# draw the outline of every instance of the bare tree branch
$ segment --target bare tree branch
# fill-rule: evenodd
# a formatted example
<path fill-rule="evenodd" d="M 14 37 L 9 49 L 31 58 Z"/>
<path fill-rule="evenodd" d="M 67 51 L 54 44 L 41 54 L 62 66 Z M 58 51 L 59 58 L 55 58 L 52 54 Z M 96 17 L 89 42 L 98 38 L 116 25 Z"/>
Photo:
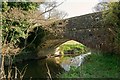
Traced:
<path fill-rule="evenodd" d="M 49 68 L 46 62 L 47 71 L 48 69 L 47 73 L 49 77 L 50 80 L 52 80 L 52 76 L 51 76 Z"/>
<path fill-rule="evenodd" d="M 40 15 L 42 15 L 48 12 L 49 12 L 59 6 L 65 2 L 61 2 L 60 4 L 56 5 L 55 4 L 52 8 L 41 13 Z"/>

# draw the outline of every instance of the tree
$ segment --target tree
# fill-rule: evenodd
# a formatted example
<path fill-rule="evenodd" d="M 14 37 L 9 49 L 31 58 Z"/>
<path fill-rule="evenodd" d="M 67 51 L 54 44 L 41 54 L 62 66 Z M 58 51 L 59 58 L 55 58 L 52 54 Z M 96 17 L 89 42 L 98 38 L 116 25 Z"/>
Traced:
<path fill-rule="evenodd" d="M 58 3 L 55 1 L 51 1 L 53 2 L 47 2 L 41 5 L 41 7 L 42 11 L 46 14 L 44 14 L 46 19 L 54 20 L 63 19 L 66 15 L 67 17 L 67 13 L 62 11 L 57 10 L 56 7 L 57 7 L 63 3 L 64 2 Z"/>
<path fill-rule="evenodd" d="M 93 7 L 93 12 L 98 12 L 103 11 L 108 9 L 108 4 L 110 3 L 106 2 L 99 2 L 98 4 Z"/>
<path fill-rule="evenodd" d="M 2 2 L 2 15 L 1 13 L 2 19 L 2 26 L 1 24 L 2 30 L 2 61 L 0 73 L 0 78 L 6 78 L 5 75 L 6 77 L 4 69 L 4 56 L 12 57 L 10 56 L 15 55 L 16 55 L 22 51 L 23 50 L 24 50 L 32 44 L 33 44 L 33 42 L 37 39 L 35 38 L 39 35 L 41 35 L 43 36 L 39 38 L 45 37 L 44 36 L 44 32 L 41 28 L 39 32 L 39 29 L 40 27 L 37 26 L 44 26 L 48 24 L 52 20 L 50 19 L 46 19 L 44 14 L 48 13 L 46 12 L 51 12 L 53 10 L 58 6 L 61 4 L 54 5 L 56 6 L 49 5 L 49 8 L 47 10 L 43 11 L 39 9 L 40 5 L 42 4 L 46 4 L 46 2 Z M 31 35 L 31 32 L 34 32 L 35 35 L 34 36 L 30 42 L 28 43 L 29 36 Z M 21 41 L 23 45 L 21 47 L 20 45 Z M 33 45 L 32 47 L 34 47 Z"/>
<path fill-rule="evenodd" d="M 30 29 L 31 28 L 32 28 L 33 23 L 30 22 L 28 18 L 29 18 L 28 13 L 30 16 L 29 12 L 31 13 L 37 9 L 37 6 L 40 6 L 38 5 L 42 3 L 35 3 L 29 2 L 31 3 L 25 2 L 2 2 L 2 15 L 1 13 L 2 19 L 2 26 L 1 24 L 2 30 L 2 62 L 0 70 L 0 79 L 6 78 L 6 77 L 10 78 L 11 72 L 9 72 L 10 71 L 12 70 L 10 69 L 9 68 L 8 73 L 7 77 L 4 70 L 4 63 L 5 61 L 4 56 L 8 57 L 10 62 L 9 63 L 10 67 L 12 62 L 11 59 L 12 61 L 11 56 L 12 55 L 16 55 L 16 53 L 17 53 L 21 50 L 20 46 L 19 48 L 20 38 L 22 38 L 26 40 L 27 36 L 28 38 L 28 33 Z M 22 76 L 20 73 L 21 79 L 22 79 L 23 74 Z M 15 74 L 17 74 L 16 72 Z"/>
<path fill-rule="evenodd" d="M 2 41 L 3 39 L 2 44 L 3 42 L 2 47 L 3 47 L 2 49 L 2 53 L 5 54 L 10 54 L 18 52 L 20 48 L 18 48 L 18 45 L 20 41 L 20 38 L 26 39 L 29 35 L 28 33 L 31 29 L 32 28 L 34 27 L 34 22 L 32 22 L 32 18 L 34 19 L 35 19 L 35 15 L 34 18 L 33 17 L 29 17 L 33 15 L 34 12 L 35 14 L 35 11 L 39 5 L 39 3 L 35 3 L 21 2 L 15 2 L 17 3 L 9 2 L 3 2 L 2 5 L 3 6 L 2 9 Z M 27 6 L 28 7 L 23 7 L 23 6 Z M 26 47 L 26 43 L 25 41 L 25 45 Z M 39 18 L 41 18 L 40 16 Z"/>
<path fill-rule="evenodd" d="M 12 54 L 10 53 L 16 53 L 18 49 L 19 52 L 19 43 L 21 42 L 21 38 L 23 40 L 24 38 L 24 48 L 28 46 L 27 41 L 28 37 L 35 27 L 39 26 L 43 26 L 49 24 L 54 21 L 60 19 L 63 14 L 64 17 L 64 12 L 60 12 L 54 8 L 56 8 L 56 7 L 62 4 L 63 3 L 58 4 L 54 1 L 55 2 L 38 2 L 40 3 L 33 2 L 35 3 L 31 2 L 3 2 L 2 7 L 3 5 L 2 10 L 2 38 L 3 42 L 2 40 L 3 51 L 1 52 L 5 53 L 10 54 L 8 53 Z M 40 5 L 44 5 L 45 10 L 41 10 Z M 46 18 L 46 14 L 49 14 L 49 18 Z M 11 48 L 8 50 L 4 49 L 6 48 Z M 38 28 L 36 28 L 36 33 L 38 30 Z M 35 37 L 36 38 L 35 36 L 33 39 L 33 41 Z M 13 50 L 15 49 L 16 51 Z M 33 42 L 32 40 L 31 42 Z"/>
<path fill-rule="evenodd" d="M 113 2 L 109 3 L 108 8 L 108 10 L 105 10 L 103 13 L 103 17 L 105 22 L 114 26 L 119 27 L 120 27 L 120 1 L 118 2 Z"/>
<path fill-rule="evenodd" d="M 120 1 L 118 2 L 113 2 L 109 3 L 108 8 L 108 10 L 103 11 L 103 19 L 105 23 L 105 25 L 110 26 L 111 26 L 112 30 L 113 34 L 114 32 L 115 38 L 113 43 L 114 43 L 116 47 L 114 48 L 118 50 L 119 48 L 120 50 Z"/>

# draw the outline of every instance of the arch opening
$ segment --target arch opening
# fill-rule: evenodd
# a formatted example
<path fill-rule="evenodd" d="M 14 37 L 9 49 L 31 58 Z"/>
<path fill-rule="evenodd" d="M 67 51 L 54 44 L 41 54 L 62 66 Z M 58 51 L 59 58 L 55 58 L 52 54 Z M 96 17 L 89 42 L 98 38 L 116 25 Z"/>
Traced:
<path fill-rule="evenodd" d="M 64 68 L 65 71 L 69 71 L 70 70 L 70 66 L 75 66 L 76 67 L 80 66 L 83 61 L 84 57 L 90 54 L 91 54 L 90 49 L 86 46 L 81 43 L 78 42 L 73 40 L 71 40 L 64 42 L 64 43 L 57 47 L 54 54 L 58 56 L 56 57 L 55 58 L 56 63 L 60 64 L 62 68 Z"/>
<path fill-rule="evenodd" d="M 55 50 L 55 54 L 58 55 L 63 55 L 70 56 L 75 55 L 73 56 L 86 53 L 88 50 L 89 52 L 89 48 L 83 44 L 74 40 L 69 40 L 59 45 Z"/>

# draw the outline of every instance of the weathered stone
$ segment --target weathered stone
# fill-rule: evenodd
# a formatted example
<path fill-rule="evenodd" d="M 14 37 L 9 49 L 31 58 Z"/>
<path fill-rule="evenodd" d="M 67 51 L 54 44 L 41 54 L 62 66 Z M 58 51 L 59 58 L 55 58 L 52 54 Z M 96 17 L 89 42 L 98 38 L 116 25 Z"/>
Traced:
<path fill-rule="evenodd" d="M 46 51 L 46 52 L 50 50 L 48 49 L 52 49 L 55 50 L 55 48 L 63 43 L 68 40 L 74 40 L 79 42 L 90 48 L 100 50 L 107 52 L 119 52 L 120 49 L 114 44 L 114 39 L 115 37 L 113 27 L 109 26 L 104 26 L 104 21 L 102 19 L 102 13 L 98 12 L 100 13 L 94 13 L 81 16 L 79 16 L 63 20 L 57 21 L 54 26 L 51 26 L 47 28 L 48 32 L 50 29 L 50 34 L 51 32 L 52 36 L 48 36 L 43 43 L 44 44 L 44 42 L 48 42 L 51 41 L 51 43 L 48 43 L 44 45 L 48 45 L 47 46 L 42 48 L 43 49 L 38 48 L 39 50 L 39 52 L 47 50 Z M 65 25 L 62 25 L 63 24 Z M 55 41 L 56 40 L 58 41 Z"/>

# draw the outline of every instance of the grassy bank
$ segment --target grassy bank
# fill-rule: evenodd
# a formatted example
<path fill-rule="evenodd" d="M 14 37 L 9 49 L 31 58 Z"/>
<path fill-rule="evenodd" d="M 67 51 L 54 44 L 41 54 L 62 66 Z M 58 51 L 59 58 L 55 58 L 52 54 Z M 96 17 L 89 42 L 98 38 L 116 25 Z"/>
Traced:
<path fill-rule="evenodd" d="M 101 53 L 93 53 L 93 54 L 87 57 L 84 62 L 81 66 L 77 68 L 73 67 L 70 68 L 72 69 L 68 72 L 64 72 L 59 75 L 60 78 L 120 78 L 120 56 L 108 54 L 104 54 L 104 55 Z"/>
<path fill-rule="evenodd" d="M 86 46 L 80 43 L 73 40 L 69 40 L 71 41 L 68 41 L 59 46 L 61 53 L 62 51 L 65 55 L 65 53 L 70 54 L 77 54 L 75 55 L 79 54 L 84 53 L 88 50 Z"/>

